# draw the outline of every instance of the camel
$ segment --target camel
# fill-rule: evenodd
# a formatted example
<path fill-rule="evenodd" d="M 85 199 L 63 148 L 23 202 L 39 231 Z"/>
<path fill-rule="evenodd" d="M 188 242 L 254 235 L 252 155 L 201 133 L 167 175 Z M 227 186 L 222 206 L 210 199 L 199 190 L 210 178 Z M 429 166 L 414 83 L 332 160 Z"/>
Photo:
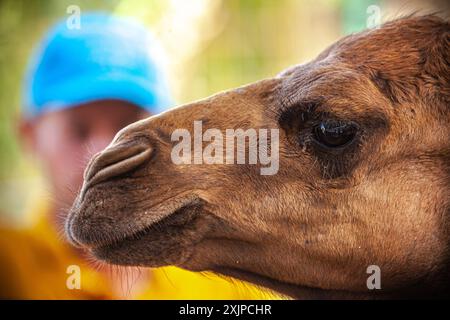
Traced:
<path fill-rule="evenodd" d="M 307 299 L 356 298 L 428 298 L 449 297 L 450 291 L 450 22 L 434 15 L 408 17 L 385 23 L 381 27 L 345 37 L 330 46 L 310 62 L 292 67 L 273 77 L 178 107 L 135 123 L 121 130 L 107 148 L 92 158 L 85 171 L 83 186 L 66 219 L 66 234 L 73 244 L 87 249 L 99 260 L 116 265 L 154 267 L 172 265 L 198 272 L 208 271 L 256 284 L 293 298 Z M 171 158 L 172 149 L 180 142 L 172 140 L 174 130 L 183 129 L 192 133 L 195 121 L 201 121 L 203 130 L 212 129 L 224 132 L 228 129 L 278 129 L 279 167 L 276 174 L 264 175 L 260 173 L 261 164 L 173 162 Z M 367 285 L 371 266 L 379 270 L 380 284 L 376 289 Z"/>

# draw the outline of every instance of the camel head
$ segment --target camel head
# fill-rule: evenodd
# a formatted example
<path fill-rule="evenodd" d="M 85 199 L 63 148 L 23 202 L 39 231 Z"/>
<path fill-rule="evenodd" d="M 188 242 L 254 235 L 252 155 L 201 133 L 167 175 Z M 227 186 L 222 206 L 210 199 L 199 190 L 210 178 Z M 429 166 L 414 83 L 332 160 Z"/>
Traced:
<path fill-rule="evenodd" d="M 407 18 L 388 23 L 379 28 L 346 37 L 332 45 L 311 62 L 289 68 L 275 77 L 221 93 L 200 101 L 179 107 L 133 124 L 120 131 L 106 149 L 93 157 L 85 171 L 84 184 L 67 218 L 66 228 L 69 239 L 75 244 L 87 248 L 97 258 L 112 264 L 156 267 L 172 265 L 195 271 L 210 271 L 255 283 L 294 297 L 383 297 L 448 293 L 450 266 L 450 23 L 434 16 Z M 381 289 L 368 290 L 368 266 L 376 266 L 380 271 Z"/>

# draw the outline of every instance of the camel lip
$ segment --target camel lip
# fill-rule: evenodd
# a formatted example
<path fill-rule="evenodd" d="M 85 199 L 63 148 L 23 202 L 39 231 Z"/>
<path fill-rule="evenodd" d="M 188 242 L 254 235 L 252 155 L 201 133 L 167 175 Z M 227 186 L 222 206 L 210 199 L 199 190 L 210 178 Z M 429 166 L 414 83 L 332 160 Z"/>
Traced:
<path fill-rule="evenodd" d="M 154 238 L 157 242 L 162 238 L 166 236 L 166 233 L 170 233 L 170 240 L 176 239 L 178 234 L 182 234 L 184 227 L 189 225 L 200 217 L 200 213 L 197 209 L 201 208 L 201 204 L 197 203 L 192 203 L 181 207 L 171 214 L 161 220 L 156 224 L 151 225 L 128 236 L 124 237 L 119 240 L 89 248 L 89 253 L 97 259 L 102 260 L 110 264 L 126 266 L 160 267 L 167 265 L 160 260 L 151 264 L 139 262 L 139 260 L 130 259 L 129 256 L 126 260 L 118 259 L 124 253 L 128 253 L 130 249 L 135 248 L 143 243 L 149 243 L 149 238 Z"/>
<path fill-rule="evenodd" d="M 78 213 L 70 214 L 66 221 L 65 228 L 67 237 L 70 243 L 74 246 L 90 250 L 103 247 L 111 247 L 131 238 L 136 238 L 146 231 L 152 229 L 158 223 L 158 227 L 162 221 L 176 213 L 184 210 L 185 209 L 202 203 L 201 199 L 196 195 L 191 193 L 186 194 L 180 194 L 161 201 L 152 206 L 152 207 L 144 212 L 152 218 L 139 225 L 136 225 L 134 229 L 127 228 L 127 232 L 111 236 L 111 234 L 99 241 L 85 240 L 81 240 L 80 236 L 76 236 L 76 231 L 74 226 Z"/>

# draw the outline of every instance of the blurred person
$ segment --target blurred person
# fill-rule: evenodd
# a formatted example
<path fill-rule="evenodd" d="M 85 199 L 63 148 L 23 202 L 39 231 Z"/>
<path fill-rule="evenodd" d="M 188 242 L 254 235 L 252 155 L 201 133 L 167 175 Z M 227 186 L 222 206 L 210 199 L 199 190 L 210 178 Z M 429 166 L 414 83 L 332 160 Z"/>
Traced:
<path fill-rule="evenodd" d="M 248 299 L 269 297 L 267 293 L 235 281 L 231 282 L 215 276 L 207 277 L 172 267 L 153 270 L 125 271 L 95 264 L 84 252 L 79 252 L 66 243 L 62 233 L 65 208 L 69 207 L 82 183 L 84 166 L 89 158 L 106 147 L 119 129 L 135 121 L 163 111 L 171 102 L 163 72 L 155 59 L 155 46 L 144 27 L 132 21 L 102 14 L 84 14 L 81 18 L 81 29 L 69 29 L 64 20 L 53 28 L 46 37 L 31 62 L 24 86 L 24 108 L 20 129 L 20 139 L 25 147 L 37 160 L 50 186 L 51 200 L 47 201 L 44 196 L 33 208 L 31 214 L 35 222 L 31 228 L 17 230 L 3 227 L 0 231 L 0 297 L 26 299 L 104 299 L 127 298 L 168 299 Z M 79 270 L 79 288 L 73 282 Z"/>

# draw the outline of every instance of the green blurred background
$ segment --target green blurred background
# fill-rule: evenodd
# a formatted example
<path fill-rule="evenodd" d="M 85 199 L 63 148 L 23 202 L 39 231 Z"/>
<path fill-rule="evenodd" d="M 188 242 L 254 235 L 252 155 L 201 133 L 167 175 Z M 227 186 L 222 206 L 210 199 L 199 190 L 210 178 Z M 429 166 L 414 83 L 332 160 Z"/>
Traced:
<path fill-rule="evenodd" d="M 20 116 L 21 98 L 21 84 L 29 55 L 48 27 L 59 19 L 70 16 L 66 9 L 73 4 L 79 6 L 81 13 L 89 11 L 107 11 L 119 15 L 136 17 L 152 30 L 164 49 L 172 90 L 178 103 L 183 103 L 210 95 L 216 92 L 274 75 L 285 67 L 310 60 L 327 46 L 340 37 L 366 28 L 375 11 L 380 10 L 381 22 L 417 11 L 426 13 L 449 9 L 448 1 L 319 0 L 93 0 L 86 1 L 66 0 L 1 0 L 0 5 L 0 204 L 0 216 L 12 222 L 19 222 L 30 198 L 41 189 L 45 189 L 33 160 L 24 156 L 16 138 L 17 120 Z"/>

